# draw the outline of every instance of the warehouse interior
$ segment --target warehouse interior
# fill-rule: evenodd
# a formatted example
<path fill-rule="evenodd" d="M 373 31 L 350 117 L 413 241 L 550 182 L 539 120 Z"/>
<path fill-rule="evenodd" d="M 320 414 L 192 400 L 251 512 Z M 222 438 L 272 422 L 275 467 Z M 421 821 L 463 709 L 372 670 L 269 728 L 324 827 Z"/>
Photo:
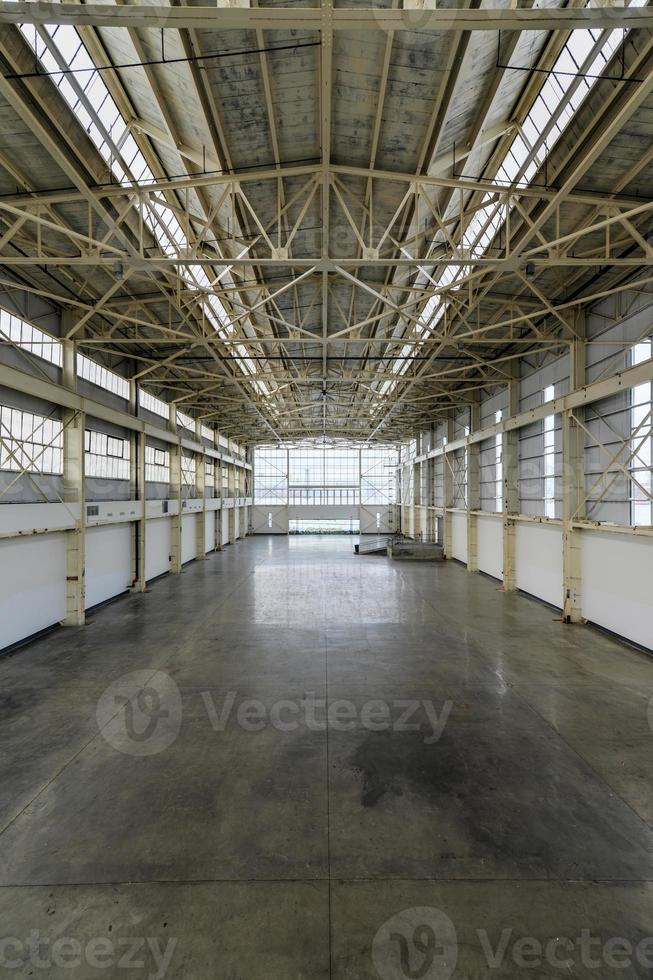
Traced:
<path fill-rule="evenodd" d="M 365 980 L 653 976 L 653 14 L 646 0 L 339 0 L 160 3 L 0 0 L 0 976 L 183 978 L 189 980 Z"/>

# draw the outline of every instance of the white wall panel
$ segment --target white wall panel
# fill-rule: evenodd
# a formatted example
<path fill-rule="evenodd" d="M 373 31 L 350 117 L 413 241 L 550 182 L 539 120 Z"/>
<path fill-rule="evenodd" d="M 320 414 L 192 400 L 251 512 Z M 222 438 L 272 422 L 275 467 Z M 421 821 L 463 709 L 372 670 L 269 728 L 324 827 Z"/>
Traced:
<path fill-rule="evenodd" d="M 477 538 L 478 566 L 480 570 L 499 579 L 503 579 L 503 525 L 501 517 L 479 516 L 477 520 Z"/>
<path fill-rule="evenodd" d="M 182 514 L 182 545 L 181 549 L 182 555 L 182 564 L 187 562 L 197 557 L 196 523 L 197 517 L 195 513 Z"/>
<path fill-rule="evenodd" d="M 65 533 L 56 533 L 23 538 L 0 541 L 0 649 L 61 621 L 65 615 L 66 556 Z"/>
<path fill-rule="evenodd" d="M 146 578 L 149 580 L 167 572 L 170 566 L 169 558 L 171 549 L 171 520 L 166 517 L 147 521 L 146 530 Z"/>
<path fill-rule="evenodd" d="M 516 529 L 516 571 L 518 588 L 560 608 L 562 601 L 562 530 L 560 526 L 541 523 L 518 522 Z"/>
<path fill-rule="evenodd" d="M 85 583 L 86 587 L 86 609 L 124 592 L 131 583 L 131 525 L 127 524 L 87 527 L 86 539 Z"/>
<path fill-rule="evenodd" d="M 233 535 L 235 541 L 240 535 L 240 508 L 235 506 L 233 510 L 234 527 L 234 531 Z"/>
<path fill-rule="evenodd" d="M 215 511 L 207 511 L 205 514 L 205 552 L 213 551 L 214 547 L 215 521 Z"/>
<path fill-rule="evenodd" d="M 223 546 L 229 543 L 230 508 L 225 508 L 221 511 L 222 527 L 221 532 L 222 536 L 221 538 Z"/>
<path fill-rule="evenodd" d="M 622 534 L 581 531 L 582 580 L 582 615 L 593 622 L 645 646 L 653 649 L 653 539 Z"/>
<path fill-rule="evenodd" d="M 457 512 L 453 512 L 450 516 L 452 521 L 452 556 L 462 562 L 467 563 L 467 521 L 466 514 Z"/>

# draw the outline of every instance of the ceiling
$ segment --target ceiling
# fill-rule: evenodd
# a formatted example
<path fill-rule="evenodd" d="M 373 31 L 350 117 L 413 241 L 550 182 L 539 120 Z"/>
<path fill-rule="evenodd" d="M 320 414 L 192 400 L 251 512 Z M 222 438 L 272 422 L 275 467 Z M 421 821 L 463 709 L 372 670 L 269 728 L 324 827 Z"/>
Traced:
<path fill-rule="evenodd" d="M 110 132 L 120 144 L 109 160 L 58 82 L 87 85 L 91 73 L 49 74 L 29 38 L 44 27 L 17 27 L 10 3 L 0 5 L 0 283 L 43 295 L 65 311 L 64 330 L 84 351 L 237 439 L 249 442 L 320 437 L 395 440 L 472 403 L 483 390 L 511 380 L 524 358 L 532 363 L 559 354 L 582 335 L 582 310 L 598 295 L 647 278 L 653 161 L 653 37 L 649 13 L 612 45 L 614 53 L 569 120 L 560 119 L 561 136 L 548 138 L 524 180 L 502 181 L 499 167 L 534 113 L 533 105 L 570 36 L 567 27 L 582 4 L 541 3 L 526 31 L 509 4 L 398 4 L 333 6 L 324 4 L 216 8 L 67 4 L 63 9 L 97 68 L 104 87 L 92 90 L 86 111 L 102 115 L 98 92 L 108 90 L 121 118 Z M 146 178 L 128 170 L 119 180 L 114 162 L 133 145 L 148 166 Z M 36 2 L 17 6 L 24 21 L 46 21 L 52 6 Z M 607 22 L 600 8 L 579 14 L 596 17 L 596 42 Z M 174 216 L 179 230 L 164 238 L 152 215 L 165 225 Z M 499 10 L 501 33 L 479 17 Z M 482 247 L 473 235 L 493 216 Z M 555 121 L 564 99 L 545 107 Z M 44 51 L 48 33 L 33 36 Z"/>

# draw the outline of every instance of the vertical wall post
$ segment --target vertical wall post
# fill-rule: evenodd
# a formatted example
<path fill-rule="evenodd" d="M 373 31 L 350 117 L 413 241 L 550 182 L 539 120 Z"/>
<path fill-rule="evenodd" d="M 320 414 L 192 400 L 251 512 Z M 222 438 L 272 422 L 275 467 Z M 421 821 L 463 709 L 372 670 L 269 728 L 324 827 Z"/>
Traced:
<path fill-rule="evenodd" d="M 86 524 L 84 459 L 85 445 L 85 414 L 76 409 L 63 409 L 63 498 L 75 515 L 74 527 L 66 532 L 66 591 L 65 614 L 62 624 L 66 626 L 79 626 L 85 624 L 85 548 Z M 77 384 L 76 358 L 77 354 L 75 341 L 63 339 L 63 384 L 70 390 L 76 390 Z M 71 314 L 66 310 L 61 318 L 64 336 L 73 325 Z"/>
<path fill-rule="evenodd" d="M 582 506 L 584 497 L 585 469 L 585 433 L 576 420 L 582 420 L 583 408 L 563 412 L 562 423 L 562 504 L 563 534 L 563 621 L 567 623 L 583 622 L 582 609 L 582 587 L 580 529 L 573 527 L 573 522 L 583 516 Z M 585 385 L 585 359 L 586 349 L 584 312 L 580 310 L 575 321 L 576 339 L 570 344 L 570 390 L 577 390 Z"/>
<path fill-rule="evenodd" d="M 503 496 L 503 591 L 515 591 L 517 587 L 516 564 L 516 523 L 513 516 L 519 513 L 519 501 L 518 478 L 519 431 L 515 429 L 503 433 L 502 444 Z M 508 418 L 519 413 L 520 400 L 518 368 L 513 366 L 513 380 L 508 383 Z"/>
<path fill-rule="evenodd" d="M 480 508 L 480 442 L 470 444 L 467 448 L 467 568 L 468 572 L 478 572 L 478 516 L 477 512 Z M 480 428 L 480 401 L 478 396 L 470 407 L 470 434 Z"/>

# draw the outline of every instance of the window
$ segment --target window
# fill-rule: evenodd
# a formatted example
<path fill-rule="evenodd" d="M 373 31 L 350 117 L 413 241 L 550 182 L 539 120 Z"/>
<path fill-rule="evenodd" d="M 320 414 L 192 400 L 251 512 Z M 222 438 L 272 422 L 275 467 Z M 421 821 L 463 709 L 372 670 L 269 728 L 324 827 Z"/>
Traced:
<path fill-rule="evenodd" d="M 205 486 L 208 487 L 213 488 L 215 484 L 215 461 L 207 459 L 205 462 Z"/>
<path fill-rule="evenodd" d="M 632 433 L 630 443 L 630 471 L 633 478 L 630 482 L 631 497 L 630 501 L 631 525 L 653 525 L 653 504 L 650 496 L 653 492 L 652 466 L 653 454 L 652 383 L 646 382 L 631 389 L 630 421 Z M 631 358 L 632 364 L 639 364 L 653 357 L 653 341 L 650 339 L 636 344 L 632 350 Z"/>
<path fill-rule="evenodd" d="M 555 415 L 549 415 L 543 419 L 543 458 L 544 516 L 555 519 Z M 555 396 L 554 385 L 549 385 L 543 391 L 543 399 L 545 403 L 553 400 Z"/>
<path fill-rule="evenodd" d="M 43 331 L 17 316 L 3 309 L 0 309 L 0 339 L 5 340 L 59 367 L 62 367 L 62 347 L 61 342 L 49 334 Z"/>
<path fill-rule="evenodd" d="M 87 429 L 85 433 L 85 475 L 89 477 L 122 480 L 128 480 L 130 476 L 130 447 L 128 439 L 119 438 L 93 430 Z"/>
<path fill-rule="evenodd" d="M 102 388 L 126 400 L 129 400 L 129 382 L 118 374 L 99 364 L 84 355 L 77 353 L 77 372 L 78 376 L 97 386 Z"/>
<path fill-rule="evenodd" d="M 14 472 L 26 471 L 34 473 L 59 475 L 63 473 L 63 426 L 60 420 L 0 405 L 0 470 Z"/>
<path fill-rule="evenodd" d="M 181 426 L 189 431 L 194 435 L 195 433 L 195 421 L 193 418 L 179 410 L 176 411 L 176 421 L 178 426 Z"/>
<path fill-rule="evenodd" d="M 396 471 L 398 463 L 398 455 L 395 447 L 385 447 L 361 449 L 360 471 L 361 504 L 365 505 L 380 504 L 389 505 L 394 503 L 396 498 Z"/>
<path fill-rule="evenodd" d="M 166 419 L 170 418 L 170 408 L 169 404 L 153 395 L 139 388 L 139 404 L 145 409 Z"/>
<path fill-rule="evenodd" d="M 145 451 L 145 479 L 147 482 L 170 483 L 170 456 L 169 451 L 146 444 Z"/>
<path fill-rule="evenodd" d="M 214 439 L 214 430 L 213 430 L 204 424 L 201 424 L 200 431 L 201 437 L 209 442 L 213 445 Z"/>
<path fill-rule="evenodd" d="M 256 503 L 303 505 L 311 506 L 392 504 L 395 499 L 396 470 L 398 463 L 398 452 L 395 446 L 364 447 L 350 443 L 324 445 L 302 444 L 287 447 L 275 446 L 257 446 L 254 452 L 254 498 Z"/>
<path fill-rule="evenodd" d="M 254 496 L 257 503 L 262 504 L 286 504 L 288 500 L 288 489 L 287 485 L 288 469 L 288 455 L 287 450 L 276 447 L 258 447 L 255 454 L 254 471 Z"/>
<path fill-rule="evenodd" d="M 196 486 L 196 462 L 195 457 L 182 454 L 181 457 L 181 470 L 182 486 L 188 488 Z"/>

